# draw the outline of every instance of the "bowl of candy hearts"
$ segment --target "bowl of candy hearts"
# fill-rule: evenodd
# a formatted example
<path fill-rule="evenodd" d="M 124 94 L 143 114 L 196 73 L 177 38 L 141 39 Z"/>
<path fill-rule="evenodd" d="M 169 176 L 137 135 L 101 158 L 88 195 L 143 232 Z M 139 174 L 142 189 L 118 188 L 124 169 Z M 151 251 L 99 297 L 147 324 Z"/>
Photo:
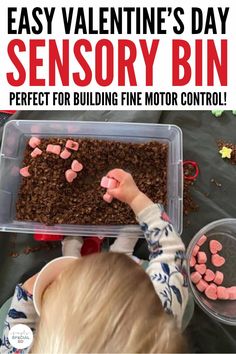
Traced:
<path fill-rule="evenodd" d="M 187 252 L 187 270 L 189 282 L 189 286 L 198 305 L 208 314 L 219 321 L 229 325 L 236 325 L 236 235 L 236 219 L 222 219 L 211 223 L 202 228 L 194 237 L 189 244 Z"/>

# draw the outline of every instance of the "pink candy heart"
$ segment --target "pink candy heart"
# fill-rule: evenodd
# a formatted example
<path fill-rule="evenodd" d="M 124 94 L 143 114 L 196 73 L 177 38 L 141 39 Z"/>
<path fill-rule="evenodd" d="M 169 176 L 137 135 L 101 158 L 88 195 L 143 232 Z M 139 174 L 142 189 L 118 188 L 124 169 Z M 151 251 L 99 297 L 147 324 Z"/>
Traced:
<path fill-rule="evenodd" d="M 78 151 L 79 145 L 78 143 L 72 140 L 67 140 L 66 143 L 66 148 L 68 148 L 75 151 Z"/>
<path fill-rule="evenodd" d="M 197 245 L 200 246 L 201 246 L 206 242 L 207 238 L 205 235 L 202 235 L 198 241 L 197 240 Z"/>
<path fill-rule="evenodd" d="M 192 252 L 192 256 L 196 256 L 199 251 L 200 247 L 197 245 L 195 245 Z"/>
<path fill-rule="evenodd" d="M 225 258 L 217 254 L 213 254 L 211 257 L 211 261 L 214 266 L 217 267 L 221 267 L 225 262 Z"/>
<path fill-rule="evenodd" d="M 228 291 L 225 287 L 219 286 L 217 288 L 217 295 L 218 299 L 226 300 L 229 299 L 229 295 Z"/>
<path fill-rule="evenodd" d="M 201 252 L 199 251 L 197 255 L 198 261 L 198 263 L 206 263 L 207 261 L 207 257 L 205 252 Z"/>
<path fill-rule="evenodd" d="M 208 283 L 202 279 L 196 284 L 197 289 L 201 292 L 204 292 L 208 286 Z"/>
<path fill-rule="evenodd" d="M 233 287 L 227 288 L 228 295 L 230 300 L 236 300 L 236 286 L 231 286 Z"/>
<path fill-rule="evenodd" d="M 190 276 L 193 283 L 196 284 L 202 279 L 202 277 L 200 273 L 196 271 L 196 272 L 191 273 L 191 276 Z"/>
<path fill-rule="evenodd" d="M 104 188 L 108 188 L 109 178 L 105 176 L 103 177 L 102 178 L 100 184 L 100 186 Z"/>
<path fill-rule="evenodd" d="M 53 150 L 53 145 L 52 144 L 48 144 L 46 150 L 47 152 L 51 152 L 52 154 Z"/>
<path fill-rule="evenodd" d="M 80 172 L 83 168 L 83 166 L 79 161 L 75 160 L 74 159 L 71 165 L 71 169 L 76 172 Z"/>
<path fill-rule="evenodd" d="M 35 158 L 36 157 L 42 154 L 42 150 L 40 150 L 40 149 L 36 147 L 31 153 L 31 157 Z"/>
<path fill-rule="evenodd" d="M 215 276 L 214 283 L 218 284 L 216 285 L 221 285 L 223 282 L 224 278 L 224 274 L 222 272 L 218 271 L 216 271 Z"/>
<path fill-rule="evenodd" d="M 31 137 L 29 141 L 29 145 L 30 147 L 35 148 L 40 145 L 41 141 L 39 138 L 35 137 Z"/>
<path fill-rule="evenodd" d="M 212 270 L 208 269 L 206 269 L 205 276 L 204 275 L 204 280 L 209 282 L 214 280 L 215 278 L 215 274 Z"/>
<path fill-rule="evenodd" d="M 196 263 L 196 258 L 193 256 L 191 256 L 190 259 L 190 267 L 194 267 Z"/>
<path fill-rule="evenodd" d="M 67 159 L 71 156 L 71 152 L 69 152 L 66 148 L 61 152 L 60 157 L 63 159 Z"/>
<path fill-rule="evenodd" d="M 104 188 L 112 189 L 117 187 L 117 181 L 115 179 L 104 176 L 104 178 L 103 176 L 100 184 L 100 185 Z"/>
<path fill-rule="evenodd" d="M 204 273 L 205 275 L 206 269 L 206 265 L 204 264 L 196 264 L 195 267 L 196 271 L 203 275 Z"/>
<path fill-rule="evenodd" d="M 29 166 L 27 166 L 20 169 L 20 174 L 24 177 L 29 177 L 30 175 L 29 170 Z"/>
<path fill-rule="evenodd" d="M 52 152 L 57 155 L 60 155 L 61 151 L 61 146 L 59 145 L 53 145 L 53 151 Z"/>
<path fill-rule="evenodd" d="M 70 169 L 68 169 L 65 173 L 66 180 L 70 183 L 72 183 L 75 178 L 77 177 L 77 173 L 74 171 Z"/>
<path fill-rule="evenodd" d="M 209 247 L 210 251 L 212 254 L 216 254 L 218 252 L 222 250 L 222 245 L 219 241 L 215 240 L 211 240 L 209 243 Z"/>
<path fill-rule="evenodd" d="M 216 300 L 217 298 L 217 288 L 218 287 L 214 286 L 214 284 L 210 284 L 205 290 L 205 294 L 208 298 L 212 300 Z"/>
<path fill-rule="evenodd" d="M 46 150 L 48 152 L 50 152 L 57 155 L 60 155 L 61 150 L 61 146 L 59 145 L 48 144 Z"/>
<path fill-rule="evenodd" d="M 103 195 L 103 200 L 107 202 L 107 203 L 111 203 L 113 199 L 113 198 L 110 194 L 106 193 Z"/>

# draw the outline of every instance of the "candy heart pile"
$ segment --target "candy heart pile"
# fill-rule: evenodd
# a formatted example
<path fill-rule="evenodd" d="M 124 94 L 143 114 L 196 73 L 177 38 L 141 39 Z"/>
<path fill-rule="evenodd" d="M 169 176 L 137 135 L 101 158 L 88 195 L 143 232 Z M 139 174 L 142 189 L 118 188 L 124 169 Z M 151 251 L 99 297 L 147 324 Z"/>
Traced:
<path fill-rule="evenodd" d="M 46 149 L 46 153 L 51 153 L 59 156 L 63 159 L 67 159 L 71 156 L 71 152 L 67 149 L 78 151 L 79 145 L 78 143 L 72 140 L 68 140 L 67 139 L 65 148 L 61 153 L 61 146 L 59 145 L 48 144 Z M 78 161 L 77 160 L 73 160 L 71 166 L 71 168 L 65 171 L 65 176 L 66 180 L 70 183 L 72 183 L 75 178 L 77 177 L 77 173 L 81 171 L 83 169 L 83 165 Z M 40 139 L 36 137 L 31 137 L 29 141 L 29 146 L 33 149 L 34 149 L 31 153 L 31 158 L 35 158 L 43 153 L 43 151 L 37 147 L 42 143 Z M 30 166 L 27 166 L 20 169 L 20 174 L 24 177 L 28 177 L 31 175 L 30 174 L 29 170 Z"/>
<path fill-rule="evenodd" d="M 62 146 L 53 144 L 48 144 L 46 148 L 46 153 L 49 153 L 57 155 L 61 158 L 65 160 L 71 156 L 71 152 L 68 150 L 78 151 L 79 147 L 79 143 L 68 139 L 66 142 L 65 147 L 62 152 Z M 65 171 L 65 177 L 68 183 L 72 183 L 77 176 L 79 172 L 83 169 L 83 165 L 77 160 L 73 160 L 71 164 L 71 168 Z M 42 155 L 43 151 L 38 147 L 41 143 L 40 139 L 36 137 L 31 137 L 28 144 L 34 150 L 30 153 L 32 158 L 36 158 L 38 156 Z M 107 189 L 112 189 L 117 187 L 118 183 L 115 179 L 104 176 L 101 181 L 100 186 Z M 20 174 L 24 177 L 30 177 L 30 166 L 26 166 L 20 169 Z M 111 203 L 113 198 L 107 191 L 103 196 L 104 201 Z"/>
<path fill-rule="evenodd" d="M 214 272 L 206 266 L 207 261 L 207 257 L 206 253 L 200 250 L 201 246 L 207 241 L 207 237 L 204 235 L 202 235 L 195 246 L 194 246 L 190 260 L 190 267 L 195 269 L 190 276 L 192 282 L 200 292 L 204 292 L 207 297 L 212 300 L 236 300 L 236 286 L 229 287 L 227 288 L 222 285 L 224 278 L 224 274 L 218 270 Z M 222 244 L 216 240 L 211 240 L 209 243 L 209 248 L 211 255 L 211 261 L 212 265 L 218 268 L 222 266 L 225 262 L 225 258 L 218 253 L 223 249 Z"/>

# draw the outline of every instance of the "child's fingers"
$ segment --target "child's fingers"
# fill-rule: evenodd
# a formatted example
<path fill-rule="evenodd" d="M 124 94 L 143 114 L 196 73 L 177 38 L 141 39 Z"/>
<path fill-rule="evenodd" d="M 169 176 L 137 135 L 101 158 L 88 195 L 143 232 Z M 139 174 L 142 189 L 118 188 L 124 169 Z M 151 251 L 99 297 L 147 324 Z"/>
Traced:
<path fill-rule="evenodd" d="M 116 179 L 119 183 L 127 174 L 124 170 L 116 168 L 117 169 L 114 169 L 108 172 L 107 176 L 110 178 L 113 178 Z"/>
<path fill-rule="evenodd" d="M 116 198 L 119 199 L 119 194 L 120 194 L 118 189 L 117 188 L 113 188 L 111 189 L 107 189 L 107 193 Z"/>

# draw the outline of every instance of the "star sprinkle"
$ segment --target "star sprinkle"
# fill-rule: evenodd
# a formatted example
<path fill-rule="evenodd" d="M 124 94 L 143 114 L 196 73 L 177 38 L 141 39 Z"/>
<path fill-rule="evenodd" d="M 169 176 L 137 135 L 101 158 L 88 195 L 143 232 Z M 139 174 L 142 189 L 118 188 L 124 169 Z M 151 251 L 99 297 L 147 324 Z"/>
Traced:
<path fill-rule="evenodd" d="M 226 158 L 230 159 L 231 158 L 231 154 L 233 150 L 230 148 L 225 147 L 227 146 L 223 146 L 221 150 L 219 150 L 220 155 L 221 153 L 222 158 Z"/>
<path fill-rule="evenodd" d="M 225 110 L 212 110 L 212 114 L 216 117 L 220 117 L 224 111 Z"/>

